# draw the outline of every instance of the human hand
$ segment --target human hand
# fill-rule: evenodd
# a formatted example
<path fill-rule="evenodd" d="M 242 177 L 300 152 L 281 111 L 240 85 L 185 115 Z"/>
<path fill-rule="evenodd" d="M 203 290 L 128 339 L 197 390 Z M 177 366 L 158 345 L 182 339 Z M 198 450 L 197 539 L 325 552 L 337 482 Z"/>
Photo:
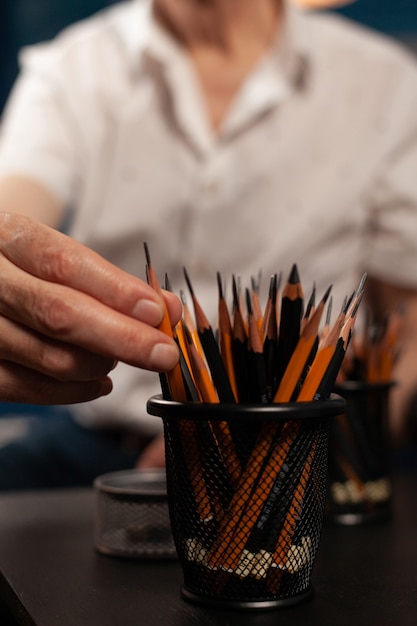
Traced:
<path fill-rule="evenodd" d="M 178 350 L 174 340 L 156 328 L 162 319 L 165 305 L 161 297 L 143 281 L 117 268 L 89 249 L 65 235 L 21 215 L 0 213 L 0 273 L 2 280 L 0 295 L 0 400 L 4 401 L 49 404 L 82 402 L 110 393 L 113 384 L 107 375 L 119 360 L 138 367 L 156 371 L 169 371 L 178 360 Z M 164 297 L 173 325 L 177 322 L 181 314 L 181 302 L 172 294 L 164 292 Z"/>

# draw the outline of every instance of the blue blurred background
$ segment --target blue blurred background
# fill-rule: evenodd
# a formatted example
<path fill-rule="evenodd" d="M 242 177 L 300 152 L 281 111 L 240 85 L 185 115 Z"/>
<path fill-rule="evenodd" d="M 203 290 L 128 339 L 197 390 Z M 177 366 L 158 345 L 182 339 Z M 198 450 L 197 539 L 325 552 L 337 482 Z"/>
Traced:
<path fill-rule="evenodd" d="M 51 38 L 66 25 L 89 15 L 104 7 L 114 4 L 121 0 L 0 0 L 0 42 L 1 46 L 0 67 L 0 113 L 17 72 L 17 53 L 21 46 Z M 417 51 L 417 0 L 358 0 L 338 11 L 351 18 L 399 39 Z"/>

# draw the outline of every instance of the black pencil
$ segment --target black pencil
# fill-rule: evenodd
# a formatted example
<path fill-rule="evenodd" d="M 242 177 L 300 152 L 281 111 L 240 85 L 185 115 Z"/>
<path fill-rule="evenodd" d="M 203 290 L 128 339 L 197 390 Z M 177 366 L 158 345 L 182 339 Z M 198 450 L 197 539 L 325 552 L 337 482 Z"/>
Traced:
<path fill-rule="evenodd" d="M 246 403 L 249 399 L 249 381 L 248 362 L 247 337 L 245 325 L 240 306 L 238 289 L 235 277 L 234 275 L 232 278 L 233 303 L 232 338 L 232 349 L 237 388 L 238 392 L 238 398 L 240 403 Z"/>
<path fill-rule="evenodd" d="M 294 263 L 282 294 L 278 341 L 277 370 L 276 374 L 277 384 L 279 384 L 298 341 L 300 336 L 301 318 L 303 306 L 303 293 L 297 266 Z"/>
<path fill-rule="evenodd" d="M 228 377 L 233 393 L 236 402 L 238 400 L 238 390 L 236 378 L 232 347 L 232 325 L 224 295 L 220 273 L 217 271 L 218 293 L 219 291 L 218 306 L 218 325 L 220 352 Z"/>
<path fill-rule="evenodd" d="M 246 299 L 248 314 L 248 344 L 249 366 L 250 394 L 250 402 L 257 402 L 266 403 L 268 399 L 267 394 L 267 382 L 263 347 L 258 326 L 255 317 L 252 305 L 251 295 L 248 289 L 246 291 Z"/>
<path fill-rule="evenodd" d="M 220 400 L 221 402 L 230 403 L 235 403 L 235 399 L 232 388 L 229 381 L 212 328 L 207 318 L 196 297 L 188 274 L 184 267 L 184 274 L 193 302 L 197 329 L 206 360 Z"/>

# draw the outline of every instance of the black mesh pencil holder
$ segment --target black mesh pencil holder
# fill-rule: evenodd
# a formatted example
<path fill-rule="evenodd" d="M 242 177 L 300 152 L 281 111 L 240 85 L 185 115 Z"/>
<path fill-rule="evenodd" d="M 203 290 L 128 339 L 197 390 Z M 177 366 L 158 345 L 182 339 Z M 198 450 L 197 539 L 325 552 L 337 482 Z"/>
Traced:
<path fill-rule="evenodd" d="M 96 494 L 96 511 L 94 529 L 95 548 L 103 554 L 121 557 L 145 559 L 171 559 L 177 557 L 171 531 L 167 499 L 165 470 L 154 470 L 126 470 L 111 472 L 97 477 L 94 482 Z"/>
<path fill-rule="evenodd" d="M 182 595 L 187 600 L 210 606 L 250 609 L 268 609 L 300 603 L 311 595 L 311 574 L 321 534 L 326 495 L 328 428 L 328 419 L 343 410 L 344 402 L 341 398 L 305 403 L 255 405 L 238 405 L 168 402 L 155 395 L 148 403 L 148 412 L 162 417 L 165 431 L 167 487 L 172 530 L 184 577 Z"/>
<path fill-rule="evenodd" d="M 337 393 L 344 397 L 346 404 L 346 410 L 332 422 L 329 435 L 329 484 L 327 508 L 327 515 L 333 522 L 344 525 L 352 525 L 382 521 L 390 517 L 392 498 L 389 434 L 389 399 L 390 391 L 394 383 L 371 383 L 355 381 L 347 381 L 337 386 Z"/>

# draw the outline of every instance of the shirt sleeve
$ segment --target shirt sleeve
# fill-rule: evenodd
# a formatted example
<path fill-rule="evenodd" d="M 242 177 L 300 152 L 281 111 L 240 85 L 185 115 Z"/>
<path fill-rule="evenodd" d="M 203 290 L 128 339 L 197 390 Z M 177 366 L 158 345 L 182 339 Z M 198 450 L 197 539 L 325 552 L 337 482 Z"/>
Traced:
<path fill-rule="evenodd" d="M 28 176 L 45 186 L 59 198 L 65 206 L 69 206 L 74 197 L 82 157 L 80 132 L 71 110 L 68 96 L 70 92 L 69 86 L 65 84 L 64 68 L 60 67 L 58 55 L 48 43 L 22 50 L 20 57 L 22 70 L 14 86 L 3 115 L 0 133 L 0 174 L 16 174 Z"/>

